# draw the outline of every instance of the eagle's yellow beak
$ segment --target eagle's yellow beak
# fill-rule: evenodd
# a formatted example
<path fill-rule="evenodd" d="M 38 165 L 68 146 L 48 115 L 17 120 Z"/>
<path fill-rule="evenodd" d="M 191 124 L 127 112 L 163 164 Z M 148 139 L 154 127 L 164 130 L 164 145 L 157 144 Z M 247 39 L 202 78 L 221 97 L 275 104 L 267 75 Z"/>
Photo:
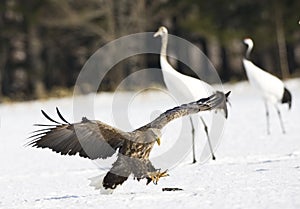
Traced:
<path fill-rule="evenodd" d="M 159 146 L 160 144 L 160 138 L 157 138 L 156 141 Z"/>

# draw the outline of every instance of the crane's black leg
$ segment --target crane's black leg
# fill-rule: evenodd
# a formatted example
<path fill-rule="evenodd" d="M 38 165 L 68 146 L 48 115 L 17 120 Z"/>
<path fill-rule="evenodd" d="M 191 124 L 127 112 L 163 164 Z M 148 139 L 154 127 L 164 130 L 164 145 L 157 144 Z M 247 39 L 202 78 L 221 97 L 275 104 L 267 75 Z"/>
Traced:
<path fill-rule="evenodd" d="M 205 122 L 201 116 L 200 118 L 204 126 L 204 128 L 207 138 L 210 150 L 212 156 L 212 160 L 215 160 L 216 158 L 214 154 L 210 138 L 208 132 L 208 128 Z"/>
<path fill-rule="evenodd" d="M 195 150 L 195 130 L 193 122 L 191 116 L 190 119 L 192 131 L 192 150 L 193 162 L 191 163 L 196 163 Z"/>
<path fill-rule="evenodd" d="M 268 105 L 266 101 L 265 102 L 266 115 L 267 127 L 267 132 L 268 136 L 270 133 L 270 129 L 269 114 Z"/>
<path fill-rule="evenodd" d="M 277 111 L 277 112 L 280 122 L 283 134 L 285 134 L 286 133 L 282 119 L 280 110 L 279 109 L 277 105 L 275 105 L 275 107 Z"/>

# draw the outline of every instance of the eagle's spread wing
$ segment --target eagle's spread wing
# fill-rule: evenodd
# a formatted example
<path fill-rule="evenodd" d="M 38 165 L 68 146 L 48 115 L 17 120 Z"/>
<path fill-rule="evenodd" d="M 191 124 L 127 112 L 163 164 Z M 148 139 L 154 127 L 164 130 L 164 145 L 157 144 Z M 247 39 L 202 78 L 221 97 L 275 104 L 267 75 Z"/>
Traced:
<path fill-rule="evenodd" d="M 91 158 L 89 159 L 106 158 L 112 156 L 119 147 L 121 147 L 124 141 L 128 137 L 128 133 L 124 132 L 99 121 L 91 120 L 86 119 L 88 118 L 83 118 L 81 122 L 72 124 L 68 123 L 61 115 L 57 108 L 57 112 L 59 116 L 65 123 L 60 123 L 50 118 L 46 113 L 42 111 L 43 115 L 52 122 L 57 123 L 56 125 L 37 125 L 46 127 L 46 128 L 36 131 L 34 136 L 29 137 L 33 140 L 27 144 L 34 147 L 49 148 L 54 151 L 60 153 L 64 155 L 75 155 L 79 152 L 79 156 L 84 157 Z"/>
<path fill-rule="evenodd" d="M 163 128 L 166 124 L 175 119 L 181 117 L 188 115 L 197 113 L 201 111 L 204 111 L 216 109 L 223 109 L 225 113 L 225 114 L 227 118 L 227 104 L 226 106 L 227 99 L 228 95 L 229 97 L 230 92 L 229 92 L 225 94 L 222 92 L 218 91 L 209 97 L 201 99 L 195 102 L 193 102 L 179 106 L 178 106 L 163 113 L 158 117 L 150 123 L 143 127 L 141 129 L 150 127 L 159 129 Z"/>

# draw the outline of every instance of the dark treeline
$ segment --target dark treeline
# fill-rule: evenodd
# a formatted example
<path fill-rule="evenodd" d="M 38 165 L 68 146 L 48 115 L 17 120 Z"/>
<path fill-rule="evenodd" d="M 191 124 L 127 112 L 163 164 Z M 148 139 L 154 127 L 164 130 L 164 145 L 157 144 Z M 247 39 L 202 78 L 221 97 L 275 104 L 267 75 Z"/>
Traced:
<path fill-rule="evenodd" d="M 57 89 L 72 89 L 79 73 L 85 62 L 95 51 L 106 43 L 122 36 L 134 33 L 150 31 L 155 32 L 160 25 L 164 25 L 168 27 L 170 33 L 184 38 L 199 46 L 213 63 L 223 81 L 239 80 L 245 78 L 241 61 L 246 47 L 242 43 L 243 37 L 253 37 L 255 44 L 253 58 L 256 63 L 281 78 L 300 76 L 300 24 L 298 26 L 300 6 L 300 0 L 188 0 L 87 0 L 0 0 L 0 98 L 7 97 L 20 100 L 40 98 Z M 118 64 L 106 77 L 100 88 L 105 91 L 113 91 L 123 78 L 135 71 L 143 68 L 159 66 L 158 56 L 154 56 L 137 56 Z"/>

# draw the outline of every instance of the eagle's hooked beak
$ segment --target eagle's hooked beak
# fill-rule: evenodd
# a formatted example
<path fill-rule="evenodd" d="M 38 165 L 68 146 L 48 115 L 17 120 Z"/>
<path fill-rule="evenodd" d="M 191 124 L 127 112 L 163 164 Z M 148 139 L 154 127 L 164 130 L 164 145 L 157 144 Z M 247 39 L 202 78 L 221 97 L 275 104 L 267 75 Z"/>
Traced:
<path fill-rule="evenodd" d="M 160 139 L 159 136 L 156 140 L 157 144 L 160 145 Z"/>

